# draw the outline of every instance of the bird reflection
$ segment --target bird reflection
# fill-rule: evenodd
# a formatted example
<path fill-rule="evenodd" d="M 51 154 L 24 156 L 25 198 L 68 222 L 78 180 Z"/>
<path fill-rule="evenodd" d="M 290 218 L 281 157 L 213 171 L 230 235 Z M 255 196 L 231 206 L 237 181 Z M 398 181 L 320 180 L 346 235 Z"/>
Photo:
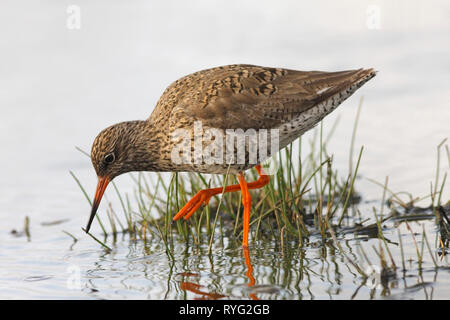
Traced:
<path fill-rule="evenodd" d="M 196 300 L 217 300 L 225 297 L 227 296 L 216 293 L 211 293 L 201 290 L 204 286 L 190 282 L 186 282 L 182 281 L 180 284 L 180 289 L 185 291 L 189 291 L 199 295 L 201 296 L 193 299 Z"/>
<path fill-rule="evenodd" d="M 248 287 L 251 287 L 255 285 L 255 280 L 253 276 L 253 268 L 251 262 L 250 255 L 248 247 L 243 247 L 244 256 L 245 260 L 245 263 L 247 267 L 247 270 L 246 275 L 249 279 Z M 249 293 L 251 294 L 249 295 L 252 300 L 259 300 L 257 296 L 253 293 Z"/>
<path fill-rule="evenodd" d="M 190 281 L 180 281 L 180 289 L 182 290 L 191 292 L 201 296 L 193 299 L 195 300 L 215 300 L 227 297 L 228 296 L 213 292 L 207 292 L 204 286 Z M 243 251 L 246 268 L 247 270 L 245 274 L 249 280 L 248 287 L 253 287 L 255 284 L 255 279 L 253 276 L 253 267 L 251 263 L 250 253 L 248 247 L 243 247 Z M 196 273 L 187 272 L 179 274 L 185 278 L 191 277 L 199 277 L 200 275 Z M 259 300 L 255 293 L 250 293 L 249 296 L 252 300 Z"/>

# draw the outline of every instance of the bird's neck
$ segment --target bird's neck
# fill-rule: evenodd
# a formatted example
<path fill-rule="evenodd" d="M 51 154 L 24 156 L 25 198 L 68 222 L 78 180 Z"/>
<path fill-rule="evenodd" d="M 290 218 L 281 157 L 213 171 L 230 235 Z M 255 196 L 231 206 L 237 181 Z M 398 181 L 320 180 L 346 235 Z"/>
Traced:
<path fill-rule="evenodd" d="M 162 150 L 166 142 L 167 133 L 159 127 L 154 125 L 150 119 L 145 121 L 131 121 L 131 132 L 129 133 L 132 138 L 129 142 L 129 146 L 132 150 L 129 151 L 129 166 L 133 168 L 133 171 L 167 171 L 162 160 L 163 153 Z"/>

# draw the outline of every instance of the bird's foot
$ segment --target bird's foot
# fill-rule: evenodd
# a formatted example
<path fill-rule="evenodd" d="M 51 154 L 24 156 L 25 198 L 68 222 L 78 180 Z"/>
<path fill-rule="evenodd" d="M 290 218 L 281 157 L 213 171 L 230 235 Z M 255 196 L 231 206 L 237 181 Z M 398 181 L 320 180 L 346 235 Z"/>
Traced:
<path fill-rule="evenodd" d="M 187 203 L 174 217 L 173 219 L 174 221 L 178 220 L 183 217 L 184 217 L 185 220 L 189 219 L 192 214 L 202 206 L 202 204 L 207 205 L 213 195 L 217 194 L 216 190 L 214 189 L 206 189 L 200 191 L 190 200 Z"/>

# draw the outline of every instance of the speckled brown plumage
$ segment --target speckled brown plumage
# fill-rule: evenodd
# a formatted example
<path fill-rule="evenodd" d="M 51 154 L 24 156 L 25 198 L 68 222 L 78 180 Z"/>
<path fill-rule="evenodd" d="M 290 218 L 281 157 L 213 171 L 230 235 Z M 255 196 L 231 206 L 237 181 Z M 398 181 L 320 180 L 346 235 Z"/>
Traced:
<path fill-rule="evenodd" d="M 311 71 L 307 72 L 275 68 L 270 68 L 248 65 L 230 65 L 200 71 L 181 78 L 168 87 L 163 94 L 149 120 L 156 124 L 164 123 L 167 127 L 167 119 L 177 120 L 177 114 L 188 122 L 195 120 L 201 120 L 208 126 L 220 128 L 243 128 L 273 127 L 287 121 L 291 120 L 297 115 L 342 91 L 360 81 L 366 81 L 376 74 L 372 69 L 364 70 L 363 69 L 337 72 L 331 72 Z M 319 94 L 316 92 L 327 87 L 330 89 Z"/>
<path fill-rule="evenodd" d="M 361 69 L 336 72 L 302 71 L 246 65 L 229 65 L 200 71 L 186 76 L 172 83 L 163 93 L 150 117 L 144 121 L 130 121 L 117 124 L 103 130 L 94 141 L 91 154 L 92 162 L 98 176 L 109 181 L 118 175 L 131 171 L 194 171 L 208 173 L 226 173 L 229 167 L 226 163 L 222 165 L 175 164 L 171 158 L 171 151 L 178 142 L 171 138 L 172 133 L 179 129 L 191 130 L 191 139 L 194 139 L 193 126 L 196 121 L 200 121 L 204 129 L 216 129 L 223 132 L 228 129 L 280 129 L 280 149 L 296 139 L 315 125 L 366 82 L 376 75 L 374 69 Z M 229 169 L 231 173 L 238 173 L 255 165 L 247 162 L 243 164 L 232 164 Z"/>

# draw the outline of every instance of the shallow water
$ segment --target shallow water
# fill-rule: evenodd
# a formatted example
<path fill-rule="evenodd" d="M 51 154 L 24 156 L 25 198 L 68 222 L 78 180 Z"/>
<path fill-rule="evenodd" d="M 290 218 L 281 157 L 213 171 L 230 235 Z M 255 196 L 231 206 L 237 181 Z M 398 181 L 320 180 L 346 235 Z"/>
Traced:
<path fill-rule="evenodd" d="M 368 1 L 346 1 L 338 6 L 333 1 L 319 1 L 309 5 L 287 0 L 275 8 L 273 2 L 212 4 L 209 0 L 187 5 L 172 1 L 146 3 L 142 0 L 132 7 L 116 0 L 105 4 L 80 1 L 82 23 L 80 31 L 66 29 L 68 2 L 3 1 L 0 5 L 0 89 L 0 141 L 2 148 L 0 194 L 0 298 L 105 298 L 174 299 L 209 297 L 197 291 L 217 294 L 232 298 L 245 298 L 302 299 L 339 299 L 371 297 L 371 290 L 351 268 L 339 252 L 331 254 L 332 249 L 310 246 L 280 250 L 280 243 L 256 243 L 250 250 L 255 286 L 249 288 L 248 266 L 234 238 L 214 245 L 210 256 L 204 246 L 186 248 L 183 243 L 175 244 L 174 259 L 167 257 L 164 245 L 155 239 L 151 244 L 133 243 L 126 238 L 107 243 L 115 250 L 110 254 L 80 230 L 88 218 L 89 206 L 68 171 L 74 171 L 90 194 L 94 193 L 96 180 L 90 161 L 73 146 L 88 150 L 96 134 L 106 126 L 120 121 L 147 118 L 165 87 L 180 76 L 208 67 L 233 63 L 248 63 L 308 70 L 335 70 L 374 66 L 380 73 L 324 121 L 325 132 L 339 119 L 339 124 L 329 145 L 336 167 L 346 175 L 351 133 L 359 98 L 365 96 L 355 146 L 365 145 L 357 187 L 364 200 L 361 212 L 372 218 L 371 205 L 379 206 L 382 190 L 366 178 L 383 182 L 388 175 L 390 188 L 397 191 L 405 190 L 419 196 L 427 195 L 435 178 L 436 146 L 449 135 L 450 34 L 449 5 L 445 0 L 426 3 L 417 1 L 377 2 L 381 11 L 380 29 L 369 29 L 366 24 Z M 436 270 L 425 248 L 423 270 L 413 264 L 405 277 L 398 273 L 386 298 L 446 299 L 450 295 L 448 259 L 441 260 Z M 406 257 L 415 257 L 415 248 L 408 231 L 403 230 Z M 30 218 L 30 239 L 10 232 L 14 229 L 21 232 L 26 215 Z M 126 175 L 116 181 L 122 191 L 132 193 L 132 183 Z M 433 247 L 437 230 L 432 221 L 425 221 L 425 226 Z M 350 240 L 344 250 L 357 252 L 358 241 Z M 360 241 L 373 254 L 372 246 L 378 246 L 378 240 Z M 112 189 L 107 191 L 108 199 L 119 207 Z M 375 289 L 374 298 L 383 297 L 383 289 Z M 95 222 L 92 233 L 100 236 L 100 229 Z M 448 165 L 443 157 L 441 178 Z M 53 226 L 44 224 L 62 219 L 66 220 Z M 63 230 L 77 236 L 76 244 Z M 447 201 L 449 186 L 448 181 L 443 195 Z M 411 224 L 420 234 L 421 224 Z M 309 133 L 304 138 L 307 142 L 313 134 Z M 394 231 L 392 241 L 399 241 Z"/>
<path fill-rule="evenodd" d="M 269 243 L 260 241 L 250 247 L 248 254 L 240 248 L 239 241 L 217 240 L 214 244 L 212 253 L 208 254 L 208 245 L 187 245 L 181 241 L 174 243 L 173 256 L 168 254 L 163 243 L 158 239 L 133 242 L 127 237 L 119 238 L 116 242 L 108 241 L 113 250 L 110 254 L 92 241 L 81 239 L 73 244 L 61 231 L 61 226 L 32 229 L 32 236 L 29 242 L 24 238 L 3 237 L 2 260 L 7 262 L 7 269 L 1 271 L 2 297 L 10 298 L 119 299 L 376 299 L 380 298 L 409 299 L 447 299 L 450 288 L 450 269 L 447 255 L 442 259 L 433 251 L 440 267 L 435 268 L 426 249 L 422 266 L 418 268 L 416 255 L 411 236 L 406 230 L 402 231 L 406 271 L 402 271 L 399 246 L 390 246 L 398 268 L 395 276 L 384 279 L 376 273 L 366 280 L 353 268 L 332 242 L 323 244 L 320 237 L 312 237 L 309 244 L 300 249 L 293 243 Z M 341 244 L 349 257 L 355 261 L 362 261 L 360 265 L 366 273 L 376 272 L 380 264 L 371 247 L 378 248 L 379 240 L 350 235 Z M 383 232 L 387 239 L 398 242 L 397 234 L 393 228 Z M 429 235 L 433 233 L 434 225 L 431 221 L 423 223 Z M 371 264 L 364 262 L 361 249 L 365 251 Z M 413 226 L 419 233 L 422 228 Z M 6 256 L 5 252 L 15 252 Z"/>

